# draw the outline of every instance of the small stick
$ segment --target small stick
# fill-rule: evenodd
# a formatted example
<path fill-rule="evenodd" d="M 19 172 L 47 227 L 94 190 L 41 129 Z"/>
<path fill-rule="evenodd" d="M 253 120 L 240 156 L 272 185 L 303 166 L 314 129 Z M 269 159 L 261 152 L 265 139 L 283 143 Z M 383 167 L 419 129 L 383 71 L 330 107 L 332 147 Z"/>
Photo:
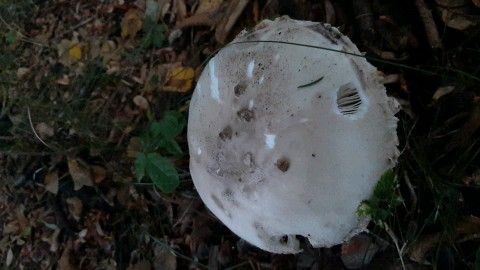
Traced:
<path fill-rule="evenodd" d="M 29 107 L 27 105 L 27 110 L 29 122 L 32 130 L 35 135 L 40 142 L 45 145 L 45 146 L 53 151 L 56 151 L 51 147 L 45 142 L 44 142 L 36 132 L 31 118 L 31 115 Z"/>

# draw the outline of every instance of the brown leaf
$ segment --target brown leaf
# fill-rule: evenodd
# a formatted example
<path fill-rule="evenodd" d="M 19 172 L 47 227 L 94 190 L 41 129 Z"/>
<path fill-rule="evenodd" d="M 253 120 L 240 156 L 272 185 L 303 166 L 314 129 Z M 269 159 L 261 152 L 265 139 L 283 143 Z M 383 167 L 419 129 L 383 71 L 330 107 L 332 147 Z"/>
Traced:
<path fill-rule="evenodd" d="M 174 270 L 177 269 L 177 263 L 176 256 L 174 255 L 169 247 L 165 245 L 156 245 L 154 251 L 154 256 L 153 263 L 154 269 Z"/>
<path fill-rule="evenodd" d="M 82 57 L 82 49 L 83 45 L 79 42 L 77 37 L 78 33 L 77 34 L 72 40 L 63 39 L 61 41 L 57 47 L 59 56 L 59 62 L 65 66 L 69 67 L 70 66 L 79 61 Z"/>
<path fill-rule="evenodd" d="M 56 269 L 63 270 L 75 270 L 78 268 L 72 264 L 70 259 L 73 247 L 73 243 L 72 240 L 68 240 L 65 245 L 64 249 L 60 258 L 57 263 L 58 263 L 58 268 Z"/>
<path fill-rule="evenodd" d="M 63 77 L 55 81 L 57 84 L 66 86 L 69 85 L 70 85 L 70 77 L 69 79 L 68 75 L 64 74 Z"/>
<path fill-rule="evenodd" d="M 104 181 L 106 177 L 106 173 L 107 173 L 105 168 L 101 166 L 96 165 L 92 165 L 91 167 L 91 171 L 93 176 L 94 182 L 98 184 Z"/>
<path fill-rule="evenodd" d="M 422 263 L 422 264 L 426 262 L 426 257 L 429 252 L 439 243 L 441 239 L 441 235 L 439 234 L 434 234 L 430 235 L 427 235 L 419 237 L 413 244 L 408 253 L 411 260 L 415 262 Z"/>
<path fill-rule="evenodd" d="M 144 259 L 143 259 L 134 264 L 129 266 L 127 269 L 128 270 L 139 270 L 152 269 L 151 264 L 148 260 Z M 154 268 L 157 269 L 164 269 L 162 268 Z"/>
<path fill-rule="evenodd" d="M 469 119 L 465 123 L 453 136 L 445 148 L 447 152 L 451 151 L 459 147 L 465 147 L 469 145 L 472 137 L 476 130 L 480 128 L 480 105 L 476 105 L 471 113 Z"/>
<path fill-rule="evenodd" d="M 17 69 L 17 77 L 20 79 L 24 79 L 28 76 L 29 76 L 31 72 L 29 68 L 21 67 Z"/>
<path fill-rule="evenodd" d="M 136 153 L 142 150 L 142 140 L 138 137 L 132 137 L 129 142 L 128 146 L 127 147 L 127 156 L 130 158 L 134 158 L 136 157 Z"/>
<path fill-rule="evenodd" d="M 438 49 L 443 47 L 443 44 L 440 38 L 440 37 L 437 26 L 433 18 L 432 12 L 431 11 L 427 6 L 424 0 L 416 0 L 414 1 L 425 28 L 427 38 L 430 46 L 434 49 Z"/>
<path fill-rule="evenodd" d="M 239 0 L 237 1 L 230 1 L 225 13 L 216 30 L 215 35 L 216 40 L 223 45 L 225 43 L 232 29 L 250 1 L 251 0 Z"/>
<path fill-rule="evenodd" d="M 459 237 L 472 234 L 477 234 L 480 230 L 480 218 L 475 216 L 464 216 L 456 225 L 455 232 Z"/>
<path fill-rule="evenodd" d="M 456 4 L 455 1 L 446 1 L 443 3 L 441 3 L 445 1 L 437 1 L 437 9 L 441 15 L 442 19 L 447 26 L 454 29 L 462 31 L 468 29 L 468 28 L 477 26 L 479 23 L 479 21 L 474 19 L 475 17 L 471 15 L 467 5 L 465 1 L 459 1 Z"/>
<path fill-rule="evenodd" d="M 142 26 L 142 14 L 139 10 L 133 9 L 132 9 L 128 11 L 127 12 L 124 16 L 121 23 L 121 37 L 124 38 L 130 37 L 131 39 L 135 38 L 136 35 L 139 30 L 141 30 Z"/>
<path fill-rule="evenodd" d="M 221 6 L 224 1 L 225 0 L 201 0 L 199 5 L 195 13 L 198 14 L 209 12 L 210 12 L 213 10 L 215 10 L 221 7 Z"/>
<path fill-rule="evenodd" d="M 168 72 L 167 76 L 167 80 L 166 87 L 162 88 L 165 91 L 177 92 L 184 93 L 188 91 L 192 88 L 193 80 L 195 76 L 195 72 L 194 72 L 193 68 L 180 66 L 173 69 Z"/>
<path fill-rule="evenodd" d="M 107 40 L 102 43 L 100 47 L 100 51 L 99 54 L 102 58 L 102 62 L 105 64 L 110 63 L 111 60 L 119 61 L 122 58 L 123 48 L 117 48 L 117 46 L 115 42 L 111 40 Z"/>
<path fill-rule="evenodd" d="M 140 95 L 138 95 L 133 98 L 133 102 L 142 110 L 144 111 L 148 111 L 149 107 L 149 105 L 148 100 L 144 97 Z"/>
<path fill-rule="evenodd" d="M 183 20 L 177 24 L 178 28 L 200 25 L 207 25 L 216 28 L 215 36 L 217 41 L 222 44 L 224 44 L 233 27 L 244 10 L 250 1 L 250 0 L 227 1 L 207 0 L 204 2 L 205 8 L 198 9 L 201 11 L 192 16 Z"/>
<path fill-rule="evenodd" d="M 45 177 L 44 184 L 45 182 L 45 189 L 50 192 L 54 194 L 57 194 L 59 186 L 59 181 L 58 172 L 59 171 L 55 170 L 47 173 L 47 174 Z"/>
<path fill-rule="evenodd" d="M 54 134 L 54 129 L 50 126 L 44 122 L 40 122 L 42 123 L 38 123 L 35 128 L 39 136 L 43 139 L 45 139 L 53 136 Z"/>
<path fill-rule="evenodd" d="M 78 190 L 84 186 L 93 186 L 93 182 L 92 175 L 90 169 L 88 165 L 81 161 L 76 159 L 68 158 L 68 164 L 69 172 L 74 182 L 74 190 Z"/>
<path fill-rule="evenodd" d="M 66 199 L 68 210 L 72 217 L 77 221 L 79 221 L 81 217 L 83 210 L 83 204 L 81 200 L 79 198 L 75 197 L 70 197 Z"/>
<path fill-rule="evenodd" d="M 355 269 L 360 268 L 368 264 L 375 254 L 379 251 L 379 247 L 373 243 L 371 237 L 364 235 L 360 234 L 360 235 L 355 236 L 349 241 L 343 244 L 341 248 L 341 259 L 345 265 L 349 269 Z"/>
<path fill-rule="evenodd" d="M 444 86 L 437 88 L 437 89 L 432 97 L 432 101 L 433 103 L 438 102 L 439 99 L 444 96 L 452 92 L 455 88 L 454 86 Z"/>

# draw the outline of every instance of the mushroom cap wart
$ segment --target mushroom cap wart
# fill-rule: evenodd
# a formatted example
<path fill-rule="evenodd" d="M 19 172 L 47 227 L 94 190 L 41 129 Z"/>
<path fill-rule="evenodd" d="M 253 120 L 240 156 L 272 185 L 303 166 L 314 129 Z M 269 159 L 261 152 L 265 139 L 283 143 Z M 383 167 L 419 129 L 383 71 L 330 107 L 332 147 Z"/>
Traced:
<path fill-rule="evenodd" d="M 246 43 L 229 45 L 220 51 L 207 65 L 198 82 L 190 104 L 188 131 L 191 174 L 196 188 L 207 207 L 233 232 L 257 247 L 276 253 L 293 253 L 301 251 L 297 236 L 304 236 L 315 247 L 329 247 L 347 240 L 367 226 L 358 219 L 356 212 L 360 202 L 369 199 L 378 180 L 383 173 L 394 166 L 398 155 L 396 129 L 396 102 L 388 97 L 376 69 L 363 58 L 339 52 L 360 54 L 356 46 L 335 28 L 324 24 L 279 18 L 275 21 L 263 21 L 254 32 L 241 32 L 232 43 L 250 41 Z M 334 51 L 274 42 L 249 42 L 262 41 L 291 42 L 334 49 Z"/>

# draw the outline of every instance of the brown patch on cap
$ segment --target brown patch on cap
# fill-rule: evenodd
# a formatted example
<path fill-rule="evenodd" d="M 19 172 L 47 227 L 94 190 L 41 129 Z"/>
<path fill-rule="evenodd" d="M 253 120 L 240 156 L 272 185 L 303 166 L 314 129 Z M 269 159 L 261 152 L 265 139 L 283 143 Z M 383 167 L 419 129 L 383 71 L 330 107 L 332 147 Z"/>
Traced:
<path fill-rule="evenodd" d="M 290 164 L 289 160 L 285 158 L 281 158 L 276 161 L 275 165 L 280 171 L 285 172 L 289 170 Z"/>

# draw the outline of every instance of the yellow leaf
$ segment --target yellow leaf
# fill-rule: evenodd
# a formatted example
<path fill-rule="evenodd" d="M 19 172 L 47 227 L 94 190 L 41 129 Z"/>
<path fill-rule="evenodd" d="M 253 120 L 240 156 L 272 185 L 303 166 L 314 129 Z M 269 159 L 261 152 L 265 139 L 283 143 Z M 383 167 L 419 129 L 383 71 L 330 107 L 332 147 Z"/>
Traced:
<path fill-rule="evenodd" d="M 72 40 L 63 39 L 58 45 L 59 62 L 68 67 L 78 62 L 82 57 L 82 43 L 79 42 L 77 38 L 73 38 Z"/>
<path fill-rule="evenodd" d="M 69 54 L 73 59 L 80 60 L 82 57 L 82 51 L 80 46 L 78 45 L 80 44 L 76 44 L 69 50 Z"/>
<path fill-rule="evenodd" d="M 124 38 L 128 37 L 133 38 L 135 37 L 137 33 L 142 27 L 142 15 L 139 10 L 134 9 L 130 9 L 132 10 L 127 11 L 121 22 L 121 37 Z"/>
<path fill-rule="evenodd" d="M 190 67 L 177 67 L 170 71 L 167 76 L 167 83 L 164 89 L 166 91 L 179 92 L 184 93 L 188 91 L 192 88 L 193 81 L 195 74 L 194 69 Z"/>

